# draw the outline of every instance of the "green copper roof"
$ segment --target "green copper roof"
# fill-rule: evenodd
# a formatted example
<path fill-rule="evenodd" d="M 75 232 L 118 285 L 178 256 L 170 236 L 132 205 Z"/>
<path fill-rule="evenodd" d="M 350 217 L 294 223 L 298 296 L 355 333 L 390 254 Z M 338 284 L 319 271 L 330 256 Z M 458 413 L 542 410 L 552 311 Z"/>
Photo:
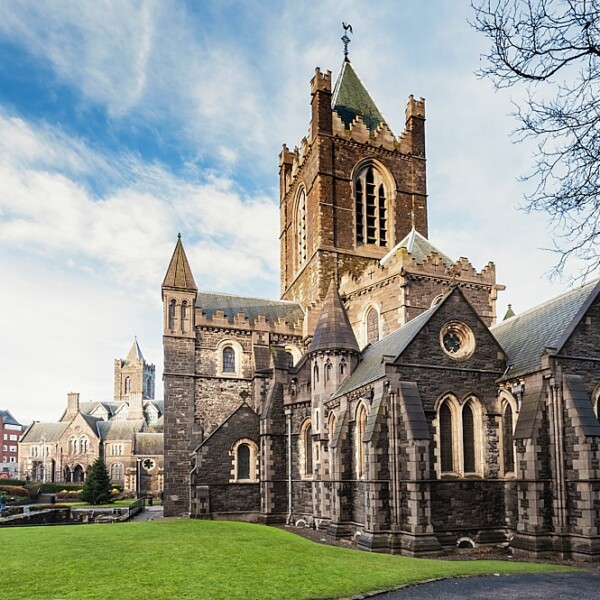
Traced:
<path fill-rule="evenodd" d="M 333 94 L 332 107 L 339 115 L 344 123 L 346 128 L 349 128 L 353 120 L 358 116 L 362 117 L 365 124 L 372 132 L 380 125 L 385 122 L 384 118 L 364 85 L 349 61 L 344 61 L 341 71 L 336 83 Z"/>

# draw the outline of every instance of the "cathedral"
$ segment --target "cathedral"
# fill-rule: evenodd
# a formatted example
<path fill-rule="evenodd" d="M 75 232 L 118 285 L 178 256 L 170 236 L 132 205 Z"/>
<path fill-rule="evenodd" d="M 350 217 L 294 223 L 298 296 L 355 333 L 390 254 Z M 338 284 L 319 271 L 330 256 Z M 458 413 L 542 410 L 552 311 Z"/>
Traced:
<path fill-rule="evenodd" d="M 154 400 L 155 366 L 146 362 L 136 339 L 125 359 L 116 359 L 114 363 L 114 397 L 112 401 L 95 401 L 81 402 L 79 393 L 68 393 L 67 407 L 57 422 L 32 422 L 20 441 L 19 466 L 20 476 L 29 481 L 44 483 L 83 483 L 94 461 L 101 456 L 104 460 L 111 482 L 130 495 L 161 497 L 163 484 L 163 402 Z"/>
<path fill-rule="evenodd" d="M 477 272 L 466 258 L 452 260 L 429 240 L 425 142 L 425 100 L 408 97 L 404 131 L 394 135 L 347 56 L 336 80 L 317 69 L 310 83 L 311 116 L 308 134 L 293 151 L 284 145 L 279 158 L 280 208 L 281 301 L 200 291 L 179 238 L 162 284 L 165 404 L 165 514 L 301 525 L 323 530 L 325 536 L 354 538 L 360 549 L 420 556 L 438 555 L 447 547 L 505 544 L 536 557 L 551 555 L 587 559 L 600 559 L 600 423 L 597 416 L 600 391 L 600 282 L 591 282 L 523 313 L 497 320 L 496 295 L 505 288 L 496 281 L 494 262 Z"/>

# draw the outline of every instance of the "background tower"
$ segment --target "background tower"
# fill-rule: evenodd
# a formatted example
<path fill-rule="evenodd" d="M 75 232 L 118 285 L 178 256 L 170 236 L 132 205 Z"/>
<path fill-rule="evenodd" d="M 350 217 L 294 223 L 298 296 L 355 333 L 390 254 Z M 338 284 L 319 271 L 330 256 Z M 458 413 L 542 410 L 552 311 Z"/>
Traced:
<path fill-rule="evenodd" d="M 155 381 L 155 365 L 147 363 L 143 355 L 136 338 L 129 352 L 125 359 L 115 359 L 114 370 L 115 368 L 114 383 L 114 401 L 127 401 L 131 399 L 132 394 L 141 394 L 144 399 L 154 399 Z"/>

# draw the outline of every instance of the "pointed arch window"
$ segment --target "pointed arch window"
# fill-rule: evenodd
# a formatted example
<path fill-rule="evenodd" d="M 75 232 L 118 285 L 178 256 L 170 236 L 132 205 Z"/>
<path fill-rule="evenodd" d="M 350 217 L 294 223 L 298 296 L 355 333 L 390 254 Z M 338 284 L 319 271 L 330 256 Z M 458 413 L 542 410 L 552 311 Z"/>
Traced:
<path fill-rule="evenodd" d="M 305 263 L 307 258 L 307 246 L 306 223 L 306 191 L 303 186 L 298 193 L 296 205 L 296 230 L 297 252 L 299 264 L 301 265 Z"/>
<path fill-rule="evenodd" d="M 442 472 L 450 472 L 454 470 L 453 433 L 453 418 L 451 409 L 447 402 L 445 402 L 440 406 L 439 416 L 440 438 L 440 445 L 441 467 Z"/>
<path fill-rule="evenodd" d="M 110 468 L 110 477 L 112 481 L 123 481 L 123 475 L 124 471 L 123 464 L 119 463 L 113 463 Z"/>
<path fill-rule="evenodd" d="M 183 334 L 189 330 L 188 324 L 189 314 L 189 309 L 187 301 L 183 301 L 181 305 L 181 326 Z"/>
<path fill-rule="evenodd" d="M 312 424 L 310 420 L 308 420 L 303 427 L 301 431 L 301 441 L 304 461 L 303 470 L 303 475 L 306 479 L 312 477 L 313 473 L 313 454 L 312 431 Z"/>
<path fill-rule="evenodd" d="M 364 437 L 366 429 L 367 417 L 367 413 L 365 407 L 361 404 L 357 411 L 356 416 L 355 441 L 356 451 L 355 453 L 356 457 L 356 469 L 358 478 L 364 478 L 366 471 L 366 445 L 364 441 Z"/>
<path fill-rule="evenodd" d="M 439 467 L 441 474 L 466 475 L 483 475 L 482 443 L 483 414 L 481 405 L 475 397 L 470 397 L 462 406 L 455 396 L 449 396 L 439 405 L 437 434 L 439 453 Z"/>
<path fill-rule="evenodd" d="M 250 479 L 250 447 L 246 444 L 240 444 L 237 449 L 237 479 Z"/>
<path fill-rule="evenodd" d="M 124 386 L 124 392 L 125 394 L 129 394 L 131 391 L 131 379 L 128 375 L 125 379 Z"/>
<path fill-rule="evenodd" d="M 354 183 L 356 230 L 355 228 L 356 243 L 375 245 L 383 247 L 388 245 L 388 199 L 389 193 L 381 173 L 374 165 L 368 164 L 356 174 Z"/>
<path fill-rule="evenodd" d="M 514 439 L 513 435 L 514 427 L 513 409 L 509 402 L 505 401 L 505 403 L 502 418 L 502 443 L 503 453 L 504 473 L 510 473 L 515 471 L 514 444 Z"/>
<path fill-rule="evenodd" d="M 168 321 L 168 326 L 172 333 L 175 329 L 176 311 L 176 300 L 172 299 L 169 304 Z"/>
<path fill-rule="evenodd" d="M 367 344 L 372 344 L 379 341 L 379 315 L 377 310 L 372 306 L 368 311 L 366 317 L 366 336 Z"/>
<path fill-rule="evenodd" d="M 317 364 L 315 364 L 313 372 L 313 375 L 314 383 L 318 383 L 319 381 L 319 369 Z"/>
<path fill-rule="evenodd" d="M 236 373 L 235 356 L 235 350 L 230 346 L 224 346 L 222 353 L 222 361 L 223 369 L 222 369 L 224 373 Z"/>
<path fill-rule="evenodd" d="M 79 450 L 81 454 L 87 454 L 88 450 L 89 441 L 87 437 L 86 438 L 85 436 L 80 438 L 79 443 Z"/>
<path fill-rule="evenodd" d="M 470 405 L 468 404 L 463 407 L 462 416 L 463 449 L 463 460 L 464 464 L 463 469 L 465 473 L 471 473 L 475 472 L 475 442 L 474 421 L 473 412 Z"/>
<path fill-rule="evenodd" d="M 331 381 L 333 371 L 333 367 L 331 363 L 331 362 L 328 361 L 325 365 L 325 375 L 324 373 L 326 383 Z"/>

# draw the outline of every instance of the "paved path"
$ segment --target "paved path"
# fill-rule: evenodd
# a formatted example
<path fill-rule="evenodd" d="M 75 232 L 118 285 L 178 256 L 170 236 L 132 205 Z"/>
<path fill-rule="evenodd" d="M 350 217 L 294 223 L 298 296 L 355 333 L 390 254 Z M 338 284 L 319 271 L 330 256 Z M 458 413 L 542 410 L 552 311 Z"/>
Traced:
<path fill-rule="evenodd" d="M 147 521 L 154 520 L 163 519 L 163 506 L 147 506 L 144 510 L 130 520 L 135 521 Z"/>
<path fill-rule="evenodd" d="M 396 591 L 374 596 L 376 600 L 464 600 L 524 600 L 563 600 L 567 598 L 574 600 L 598 600 L 600 596 L 600 573 L 580 572 L 559 574 L 515 575 L 492 576 L 451 579 L 407 587 Z"/>

